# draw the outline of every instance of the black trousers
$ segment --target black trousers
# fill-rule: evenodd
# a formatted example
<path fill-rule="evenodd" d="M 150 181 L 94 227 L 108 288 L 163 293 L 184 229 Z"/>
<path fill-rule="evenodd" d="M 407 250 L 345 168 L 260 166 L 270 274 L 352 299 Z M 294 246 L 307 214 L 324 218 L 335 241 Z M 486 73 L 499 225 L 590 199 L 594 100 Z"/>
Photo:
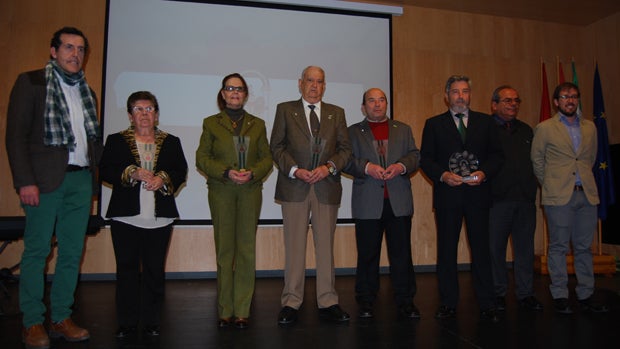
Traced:
<path fill-rule="evenodd" d="M 475 294 L 481 310 L 485 310 L 494 306 L 495 302 L 489 242 L 489 209 L 464 205 L 458 208 L 439 208 L 435 209 L 437 229 L 437 272 L 441 303 L 447 307 L 457 308 L 459 293 L 457 262 L 458 245 L 463 219 L 465 217 L 466 230 L 471 256 L 471 268 L 472 278 Z"/>
<path fill-rule="evenodd" d="M 173 225 L 152 229 L 144 229 L 120 222 L 112 221 L 111 226 L 111 232 L 117 268 L 116 275 L 117 280 L 116 297 L 117 318 L 119 326 L 136 326 L 140 323 L 144 326 L 159 326 L 161 308 L 163 304 L 165 289 L 165 262 Z"/>
<path fill-rule="evenodd" d="M 397 217 L 393 214 L 389 199 L 384 200 L 382 216 L 380 219 L 355 219 L 357 252 L 358 252 L 355 289 L 357 302 L 374 302 L 379 288 L 379 276 L 381 245 L 384 232 L 386 241 L 389 263 L 390 276 L 393 286 L 396 304 L 400 306 L 412 302 L 416 291 L 416 283 L 411 250 L 411 216 L 403 216 Z"/>
<path fill-rule="evenodd" d="M 515 289 L 515 296 L 520 300 L 534 295 L 533 280 L 534 271 L 535 247 L 534 241 L 536 224 L 536 208 L 534 202 L 520 201 L 503 201 L 494 203 L 490 210 L 490 247 L 492 262 L 493 276 L 496 296 L 504 297 L 507 292 L 509 283 L 506 265 L 506 252 L 510 236 L 512 239 L 513 266 Z"/>

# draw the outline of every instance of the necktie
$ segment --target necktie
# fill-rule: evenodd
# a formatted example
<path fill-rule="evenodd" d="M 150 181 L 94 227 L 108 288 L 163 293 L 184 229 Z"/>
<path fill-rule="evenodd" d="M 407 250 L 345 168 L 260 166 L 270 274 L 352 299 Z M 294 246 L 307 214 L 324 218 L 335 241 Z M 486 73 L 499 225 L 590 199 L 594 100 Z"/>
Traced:
<path fill-rule="evenodd" d="M 464 114 L 460 113 L 454 115 L 459 119 L 458 130 L 461 136 L 462 142 L 465 143 L 466 137 L 466 128 L 463 120 Z"/>
<path fill-rule="evenodd" d="M 315 106 L 316 105 L 309 105 L 310 110 L 311 108 L 310 116 L 310 120 L 311 132 L 314 137 L 316 137 L 318 133 L 320 125 L 318 117 L 315 111 L 314 112 Z"/>

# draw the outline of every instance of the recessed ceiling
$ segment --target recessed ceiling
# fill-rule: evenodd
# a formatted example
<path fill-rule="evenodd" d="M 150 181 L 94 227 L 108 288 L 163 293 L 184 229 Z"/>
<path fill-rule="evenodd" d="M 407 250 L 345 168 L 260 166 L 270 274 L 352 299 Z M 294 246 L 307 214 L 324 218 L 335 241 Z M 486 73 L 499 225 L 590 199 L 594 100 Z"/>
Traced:
<path fill-rule="evenodd" d="M 588 25 L 620 11 L 620 0 L 516 0 L 510 1 L 496 0 L 379 0 L 367 0 L 363 2 L 401 6 L 405 5 L 464 12 L 515 18 L 519 18 L 575 25 Z"/>

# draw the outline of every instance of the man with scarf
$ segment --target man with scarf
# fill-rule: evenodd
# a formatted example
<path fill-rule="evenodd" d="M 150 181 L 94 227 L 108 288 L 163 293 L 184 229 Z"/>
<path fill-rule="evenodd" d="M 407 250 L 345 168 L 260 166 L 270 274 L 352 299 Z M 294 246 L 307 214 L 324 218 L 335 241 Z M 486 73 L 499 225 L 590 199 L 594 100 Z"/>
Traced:
<path fill-rule="evenodd" d="M 102 151 L 102 143 L 96 112 L 96 102 L 94 93 L 85 81 L 82 67 L 88 48 L 88 41 L 82 32 L 76 28 L 66 27 L 57 31 L 52 37 L 50 51 L 51 59 L 44 69 L 22 73 L 18 77 L 11 92 L 7 115 L 6 146 L 14 184 L 25 213 L 24 250 L 22 255 L 19 294 L 20 309 L 23 313 L 23 340 L 28 348 L 49 348 L 49 337 L 62 337 L 68 341 L 81 341 L 89 338 L 88 331 L 76 325 L 70 317 L 91 207 L 93 190 L 97 186 L 92 174 Z M 49 336 L 44 326 L 46 308 L 43 302 L 44 290 L 44 269 L 50 252 L 51 240 L 55 233 L 58 247 L 56 267 L 50 294 L 50 315 Z"/>

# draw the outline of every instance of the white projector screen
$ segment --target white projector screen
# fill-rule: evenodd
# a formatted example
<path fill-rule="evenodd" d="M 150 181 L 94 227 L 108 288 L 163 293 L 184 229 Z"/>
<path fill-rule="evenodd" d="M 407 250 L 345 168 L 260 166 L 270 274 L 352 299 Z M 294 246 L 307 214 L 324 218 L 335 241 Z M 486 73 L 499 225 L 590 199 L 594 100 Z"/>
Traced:
<path fill-rule="evenodd" d="M 315 8 L 233 2 L 197 2 L 142 0 L 108 0 L 108 5 L 102 114 L 104 137 L 127 128 L 126 100 L 131 93 L 140 90 L 149 90 L 157 97 L 160 107 L 159 128 L 181 138 L 182 144 L 189 167 L 187 182 L 176 198 L 182 224 L 210 224 L 211 217 L 207 199 L 206 179 L 195 169 L 195 155 L 202 129 L 202 119 L 218 112 L 216 97 L 223 77 L 234 72 L 240 73 L 250 86 L 249 99 L 245 107 L 248 112 L 265 119 L 269 139 L 276 106 L 280 102 L 299 99 L 298 82 L 301 72 L 308 65 L 322 66 L 326 73 L 326 90 L 323 101 L 344 107 L 348 126 L 363 119 L 360 110 L 363 91 L 371 87 L 379 87 L 391 96 L 390 16 L 383 14 L 355 13 L 339 11 L 325 12 Z M 281 208 L 274 200 L 276 167 L 264 184 L 261 224 L 281 223 Z M 351 180 L 343 177 L 343 196 L 339 212 L 340 222 L 350 220 Z M 100 203 L 101 213 L 105 217 L 111 192 L 110 188 L 103 185 Z"/>

